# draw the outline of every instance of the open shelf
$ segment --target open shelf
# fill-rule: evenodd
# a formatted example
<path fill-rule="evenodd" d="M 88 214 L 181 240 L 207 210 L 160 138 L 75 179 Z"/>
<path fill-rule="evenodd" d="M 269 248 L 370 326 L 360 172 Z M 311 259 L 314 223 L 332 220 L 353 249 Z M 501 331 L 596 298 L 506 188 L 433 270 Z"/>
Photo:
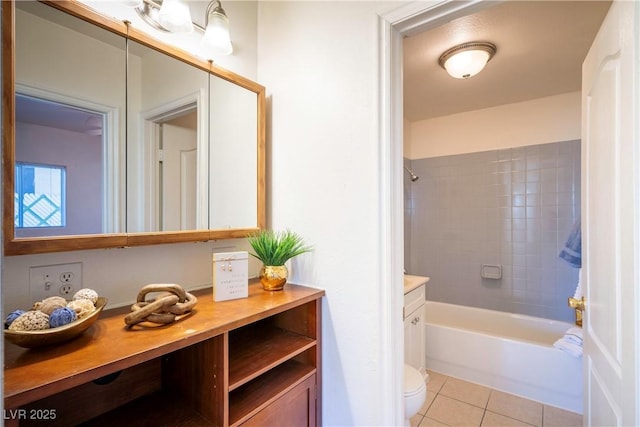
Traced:
<path fill-rule="evenodd" d="M 234 390 L 272 368 L 316 345 L 317 340 L 277 328 L 270 328 L 246 328 L 230 335 L 229 356 L 229 391 Z"/>
<path fill-rule="evenodd" d="M 316 368 L 293 360 L 288 360 L 279 366 L 270 370 L 252 381 L 238 388 L 230 393 L 229 412 L 229 425 L 234 425 L 244 421 L 259 411 L 316 372 Z"/>
<path fill-rule="evenodd" d="M 134 425 L 188 427 L 210 427 L 212 422 L 204 418 L 182 399 L 167 391 L 158 391 L 135 400 L 112 411 L 90 420 L 79 426 L 86 427 L 110 427 L 118 425 L 125 426 Z"/>

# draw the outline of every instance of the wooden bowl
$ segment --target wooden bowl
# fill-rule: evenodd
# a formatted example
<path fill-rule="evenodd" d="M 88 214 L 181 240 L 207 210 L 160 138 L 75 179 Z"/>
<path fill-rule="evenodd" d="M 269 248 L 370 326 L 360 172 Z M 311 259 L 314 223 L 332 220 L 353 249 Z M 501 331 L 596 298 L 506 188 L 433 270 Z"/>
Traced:
<path fill-rule="evenodd" d="M 4 331 L 5 338 L 12 343 L 25 348 L 34 348 L 61 343 L 75 338 L 81 334 L 91 326 L 99 317 L 103 309 L 107 302 L 107 298 L 99 297 L 95 304 L 96 308 L 91 314 L 67 324 L 59 327 L 35 331 L 13 331 L 6 329 Z"/>

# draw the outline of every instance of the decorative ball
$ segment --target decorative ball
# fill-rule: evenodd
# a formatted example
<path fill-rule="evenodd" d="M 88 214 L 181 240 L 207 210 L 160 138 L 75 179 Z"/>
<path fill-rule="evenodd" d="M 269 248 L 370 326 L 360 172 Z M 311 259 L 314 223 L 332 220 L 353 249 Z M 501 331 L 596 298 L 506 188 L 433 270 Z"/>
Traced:
<path fill-rule="evenodd" d="M 36 311 L 28 311 L 22 314 L 13 321 L 9 327 L 9 330 L 16 331 L 29 331 L 42 330 L 49 329 L 49 316 L 43 312 L 35 310 Z"/>
<path fill-rule="evenodd" d="M 26 311 L 18 309 L 8 314 L 6 318 L 4 326 L 5 326 L 5 329 L 9 327 L 13 322 L 16 319 Z"/>
<path fill-rule="evenodd" d="M 49 324 L 51 328 L 56 328 L 67 324 L 77 319 L 77 315 L 75 311 L 68 307 L 63 307 L 57 309 L 53 311 L 49 318 Z"/>
<path fill-rule="evenodd" d="M 87 299 L 78 299 L 80 300 L 75 300 L 68 303 L 67 307 L 75 311 L 78 319 L 83 318 L 91 313 L 95 310 L 95 307 L 91 301 Z"/>
<path fill-rule="evenodd" d="M 62 297 L 56 296 L 52 296 L 54 297 L 49 297 L 45 299 L 40 302 L 35 303 L 32 308 L 34 310 L 38 310 L 48 315 L 50 315 L 55 310 L 59 308 L 65 307 L 67 305 L 67 301 Z"/>
<path fill-rule="evenodd" d="M 89 300 L 94 304 L 97 302 L 98 296 L 97 292 L 93 290 L 88 288 L 84 288 L 76 292 L 73 297 L 73 300 L 80 300 L 85 299 Z"/>

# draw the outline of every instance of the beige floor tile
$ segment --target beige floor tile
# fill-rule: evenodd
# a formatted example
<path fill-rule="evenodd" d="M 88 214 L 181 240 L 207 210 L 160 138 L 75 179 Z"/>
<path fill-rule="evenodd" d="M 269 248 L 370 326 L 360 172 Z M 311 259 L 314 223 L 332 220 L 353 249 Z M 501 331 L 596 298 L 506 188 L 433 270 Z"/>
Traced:
<path fill-rule="evenodd" d="M 543 427 L 579 427 L 583 425 L 583 415 L 578 414 L 561 409 L 545 405 L 544 408 Z"/>
<path fill-rule="evenodd" d="M 531 425 L 518 420 L 488 411 L 486 411 L 483 418 L 481 426 L 484 427 L 531 427 Z"/>
<path fill-rule="evenodd" d="M 449 425 L 442 423 L 441 423 L 428 417 L 424 417 L 422 421 L 419 426 L 420 427 L 446 427 Z"/>
<path fill-rule="evenodd" d="M 431 391 L 435 393 L 438 393 L 448 377 L 446 375 L 436 372 L 430 370 L 426 370 L 429 375 L 429 381 L 427 385 L 428 391 Z"/>
<path fill-rule="evenodd" d="M 423 414 L 417 414 L 410 418 L 410 425 L 411 427 L 415 427 L 419 426 L 424 416 Z"/>
<path fill-rule="evenodd" d="M 493 412 L 536 426 L 542 426 L 543 405 L 537 402 L 526 399 L 498 391 L 492 389 L 486 409 Z"/>
<path fill-rule="evenodd" d="M 436 393 L 432 392 L 428 390 L 426 398 L 424 403 L 421 408 L 418 412 L 420 414 L 425 414 L 432 403 L 436 396 Z"/>
<path fill-rule="evenodd" d="M 487 404 L 491 390 L 490 388 L 455 378 L 449 377 L 440 390 L 440 394 L 446 396 L 483 408 L 485 408 Z"/>
<path fill-rule="evenodd" d="M 438 395 L 427 412 L 427 417 L 434 420 L 456 427 L 465 427 L 480 426 L 484 410 L 469 404 L 442 395 Z"/>

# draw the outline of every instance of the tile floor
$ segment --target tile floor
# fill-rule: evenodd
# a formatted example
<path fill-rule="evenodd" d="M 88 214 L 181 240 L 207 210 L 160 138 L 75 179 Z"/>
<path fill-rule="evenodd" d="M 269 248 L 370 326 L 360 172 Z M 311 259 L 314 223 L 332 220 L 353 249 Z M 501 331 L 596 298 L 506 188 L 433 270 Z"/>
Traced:
<path fill-rule="evenodd" d="M 411 427 L 451 426 L 456 427 L 527 427 L 531 426 L 544 427 L 574 427 L 582 426 L 582 415 L 577 414 L 512 395 L 432 371 L 428 371 L 430 377 L 426 402 L 418 413 L 411 420 Z"/>

